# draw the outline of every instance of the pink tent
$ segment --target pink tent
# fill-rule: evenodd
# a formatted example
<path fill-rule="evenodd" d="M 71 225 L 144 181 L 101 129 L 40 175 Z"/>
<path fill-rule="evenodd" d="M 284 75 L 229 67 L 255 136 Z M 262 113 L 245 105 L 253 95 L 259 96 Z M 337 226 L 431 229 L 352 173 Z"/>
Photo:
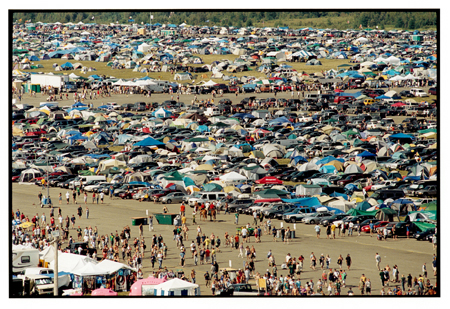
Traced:
<path fill-rule="evenodd" d="M 118 293 L 111 290 L 112 289 L 107 289 L 102 287 L 98 289 L 92 291 L 91 295 L 94 296 L 117 296 L 118 294 Z"/>
<path fill-rule="evenodd" d="M 165 278 L 161 279 L 156 278 L 152 277 L 148 277 L 148 278 L 137 280 L 131 287 L 130 291 L 129 296 L 143 296 L 143 290 L 146 290 L 150 292 L 154 292 L 152 286 L 155 286 L 161 283 L 163 283 L 167 281 Z M 144 296 L 146 295 L 144 292 Z"/>

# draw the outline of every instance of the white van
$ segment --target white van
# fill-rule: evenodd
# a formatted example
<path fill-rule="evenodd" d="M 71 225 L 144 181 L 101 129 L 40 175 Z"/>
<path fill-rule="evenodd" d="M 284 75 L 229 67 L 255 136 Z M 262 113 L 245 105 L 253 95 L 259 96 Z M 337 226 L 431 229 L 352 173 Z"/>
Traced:
<path fill-rule="evenodd" d="M 92 180 L 106 181 L 106 176 L 102 175 L 92 175 L 88 176 L 79 176 L 77 177 L 73 180 L 69 182 L 69 188 L 72 189 L 78 186 L 80 186 L 80 182 L 81 180 L 82 184 L 86 184 L 88 182 Z"/>
<path fill-rule="evenodd" d="M 206 111 L 205 110 L 204 115 L 209 117 L 214 116 L 220 116 L 221 114 L 219 108 L 215 107 L 208 107 Z"/>
<path fill-rule="evenodd" d="M 216 201 L 226 197 L 226 193 L 222 192 L 196 192 L 193 197 L 189 198 L 188 201 L 189 206 L 193 208 L 194 207 L 196 202 L 200 205 L 204 202 L 207 202 Z"/>

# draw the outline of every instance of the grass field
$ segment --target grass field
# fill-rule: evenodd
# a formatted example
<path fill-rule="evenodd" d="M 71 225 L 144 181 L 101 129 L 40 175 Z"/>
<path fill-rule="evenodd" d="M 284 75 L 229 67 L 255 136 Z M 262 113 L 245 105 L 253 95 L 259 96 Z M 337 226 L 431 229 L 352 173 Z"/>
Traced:
<path fill-rule="evenodd" d="M 83 61 L 55 59 L 49 60 L 42 60 L 38 62 L 34 62 L 34 64 L 41 64 L 43 68 L 28 70 L 23 70 L 24 72 L 61 73 L 69 75 L 73 73 L 79 76 L 87 77 L 94 74 L 101 76 L 112 77 L 119 79 L 141 78 L 147 76 L 157 79 L 164 80 L 174 81 L 174 76 L 169 72 L 155 72 L 145 73 L 135 72 L 131 69 L 113 69 L 107 65 L 107 62 Z M 320 59 L 322 65 L 318 66 L 313 66 L 307 65 L 303 62 L 285 62 L 299 72 L 304 72 L 308 74 L 335 69 L 340 65 L 345 64 L 349 64 L 349 59 L 324 59 Z M 53 63 L 60 65 L 67 62 L 74 64 L 78 62 L 87 67 L 92 67 L 97 70 L 84 74 L 79 70 L 72 70 L 61 72 L 56 72 L 53 67 Z M 234 61 L 238 56 L 231 54 L 225 55 L 199 55 L 205 64 L 210 64 L 214 61 L 227 60 Z M 256 70 L 259 65 L 251 68 L 251 71 L 232 73 L 224 72 L 225 75 L 232 75 L 237 77 L 248 76 L 254 76 L 260 79 L 268 77 L 266 75 Z M 211 73 L 193 73 L 195 83 L 205 82 L 211 79 Z M 420 98 L 420 101 L 424 101 L 431 102 L 437 98 L 436 96 L 430 96 L 425 98 Z M 218 83 L 224 83 L 223 79 L 212 79 L 214 81 Z M 204 64 L 190 64 L 190 66 L 201 66 Z"/>

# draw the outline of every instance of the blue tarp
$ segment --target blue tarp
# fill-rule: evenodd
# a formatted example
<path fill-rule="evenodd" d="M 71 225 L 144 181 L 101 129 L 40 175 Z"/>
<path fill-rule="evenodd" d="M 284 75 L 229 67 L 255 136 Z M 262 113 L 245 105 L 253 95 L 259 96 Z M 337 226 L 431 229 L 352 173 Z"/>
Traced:
<path fill-rule="evenodd" d="M 151 137 L 148 137 L 143 140 L 139 142 L 138 142 L 133 145 L 134 147 L 139 146 L 143 147 L 148 146 L 165 146 L 165 144 Z"/>
<path fill-rule="evenodd" d="M 298 204 L 302 206 L 321 206 L 321 204 L 317 197 L 304 197 L 306 198 L 287 199 L 282 199 L 283 202 Z"/>

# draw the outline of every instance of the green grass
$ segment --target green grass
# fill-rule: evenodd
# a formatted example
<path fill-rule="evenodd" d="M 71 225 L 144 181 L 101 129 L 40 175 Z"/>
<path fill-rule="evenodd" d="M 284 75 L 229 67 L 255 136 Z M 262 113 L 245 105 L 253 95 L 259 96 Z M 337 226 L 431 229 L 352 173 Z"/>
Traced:
<path fill-rule="evenodd" d="M 49 60 L 43 60 L 34 63 L 43 65 L 43 68 L 28 70 L 21 70 L 25 72 L 60 73 L 69 75 L 69 74 L 73 73 L 79 76 L 87 77 L 94 74 L 99 75 L 104 75 L 108 77 L 112 76 L 120 79 L 141 78 L 147 75 L 147 73 L 132 72 L 132 69 L 123 69 L 119 70 L 110 68 L 106 62 L 82 61 L 70 60 L 69 62 L 73 64 L 78 62 L 87 67 L 92 67 L 96 69 L 96 71 L 87 72 L 86 74 L 82 74 L 80 70 L 60 71 L 56 72 L 52 66 L 55 63 L 59 65 L 68 62 L 68 60 L 56 59 Z M 320 59 L 322 66 L 308 66 L 304 63 L 296 62 L 286 62 L 299 72 L 313 73 L 337 68 L 337 66 L 345 63 L 349 63 L 349 59 Z M 238 57 L 231 54 L 229 55 L 199 55 L 205 64 L 209 64 L 217 60 L 225 60 L 225 59 L 233 61 Z M 231 75 L 239 77 L 246 76 L 254 76 L 258 78 L 266 78 L 265 74 L 264 74 L 255 70 L 259 66 L 251 67 L 252 71 L 234 73 L 222 72 L 226 75 Z M 157 79 L 173 81 L 175 76 L 168 72 L 149 72 L 147 76 Z M 194 82 L 206 81 L 210 81 L 211 72 L 205 73 L 193 73 L 193 76 L 198 75 Z M 223 83 L 223 79 L 212 79 L 215 81 Z M 191 64 L 191 66 L 202 66 L 202 64 Z"/>

